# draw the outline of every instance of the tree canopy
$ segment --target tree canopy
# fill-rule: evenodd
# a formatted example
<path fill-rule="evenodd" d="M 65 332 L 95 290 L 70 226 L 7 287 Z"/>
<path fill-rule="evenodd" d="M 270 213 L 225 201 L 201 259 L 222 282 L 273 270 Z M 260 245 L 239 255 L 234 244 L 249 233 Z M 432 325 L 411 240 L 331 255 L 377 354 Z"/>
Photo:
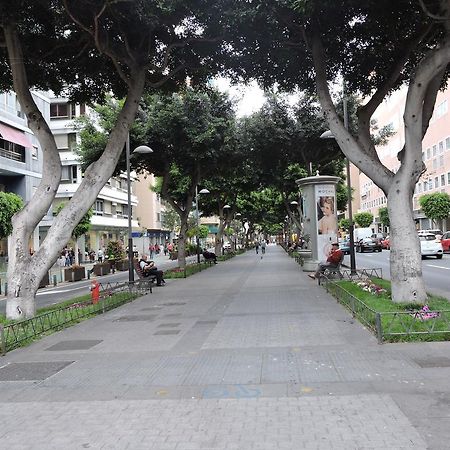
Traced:
<path fill-rule="evenodd" d="M 10 235 L 12 231 L 12 216 L 23 208 L 23 201 L 21 197 L 13 193 L 0 192 L 0 238 L 4 238 Z"/>
<path fill-rule="evenodd" d="M 446 193 L 433 193 L 431 194 L 426 194 L 420 197 L 419 202 L 420 206 L 424 213 L 427 217 L 433 220 L 440 220 L 447 219 L 450 215 L 450 196 Z"/>

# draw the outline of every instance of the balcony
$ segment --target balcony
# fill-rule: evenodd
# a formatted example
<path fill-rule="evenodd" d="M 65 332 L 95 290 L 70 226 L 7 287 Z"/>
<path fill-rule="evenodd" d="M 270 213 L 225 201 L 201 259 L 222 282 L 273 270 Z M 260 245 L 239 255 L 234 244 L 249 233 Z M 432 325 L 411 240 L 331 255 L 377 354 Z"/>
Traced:
<path fill-rule="evenodd" d="M 0 157 L 3 157 L 12 160 L 20 162 L 25 162 L 25 153 L 23 152 L 18 152 L 13 150 L 1 148 L 0 146 Z"/>

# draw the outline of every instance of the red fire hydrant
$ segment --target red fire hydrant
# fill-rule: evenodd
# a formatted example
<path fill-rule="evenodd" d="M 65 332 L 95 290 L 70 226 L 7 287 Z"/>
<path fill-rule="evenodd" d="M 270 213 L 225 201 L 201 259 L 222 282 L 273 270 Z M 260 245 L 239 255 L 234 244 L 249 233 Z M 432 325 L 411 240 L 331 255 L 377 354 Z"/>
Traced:
<path fill-rule="evenodd" d="M 91 291 L 91 295 L 92 303 L 94 304 L 98 304 L 99 300 L 100 290 L 100 284 L 96 281 L 98 280 L 92 280 L 90 289 Z"/>

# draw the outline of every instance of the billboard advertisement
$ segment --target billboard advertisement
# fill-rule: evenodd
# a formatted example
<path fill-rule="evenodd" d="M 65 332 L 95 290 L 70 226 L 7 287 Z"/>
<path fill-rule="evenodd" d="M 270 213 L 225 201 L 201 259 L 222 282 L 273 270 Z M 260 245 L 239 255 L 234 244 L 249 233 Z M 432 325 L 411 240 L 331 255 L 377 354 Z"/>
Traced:
<path fill-rule="evenodd" d="M 317 230 L 318 256 L 319 260 L 326 260 L 331 249 L 331 245 L 333 242 L 337 242 L 338 236 L 337 211 L 335 185 L 327 184 L 329 185 L 315 185 L 315 198 L 317 213 Z"/>

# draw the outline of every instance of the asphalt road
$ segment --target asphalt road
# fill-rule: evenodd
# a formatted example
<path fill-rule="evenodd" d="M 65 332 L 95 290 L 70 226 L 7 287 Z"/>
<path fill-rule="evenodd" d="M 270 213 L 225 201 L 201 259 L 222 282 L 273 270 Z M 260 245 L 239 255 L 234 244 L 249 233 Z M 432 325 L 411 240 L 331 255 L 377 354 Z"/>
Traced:
<path fill-rule="evenodd" d="M 428 292 L 446 297 L 450 299 L 450 254 L 444 254 L 443 258 L 439 260 L 434 257 L 429 257 L 426 259 L 422 260 L 422 269 L 426 288 Z M 390 251 L 384 250 L 380 253 L 356 253 L 356 263 L 357 269 L 364 268 L 382 268 L 383 278 L 390 279 L 390 266 L 389 259 Z M 344 264 L 350 266 L 350 259 L 347 254 L 344 259 Z"/>

